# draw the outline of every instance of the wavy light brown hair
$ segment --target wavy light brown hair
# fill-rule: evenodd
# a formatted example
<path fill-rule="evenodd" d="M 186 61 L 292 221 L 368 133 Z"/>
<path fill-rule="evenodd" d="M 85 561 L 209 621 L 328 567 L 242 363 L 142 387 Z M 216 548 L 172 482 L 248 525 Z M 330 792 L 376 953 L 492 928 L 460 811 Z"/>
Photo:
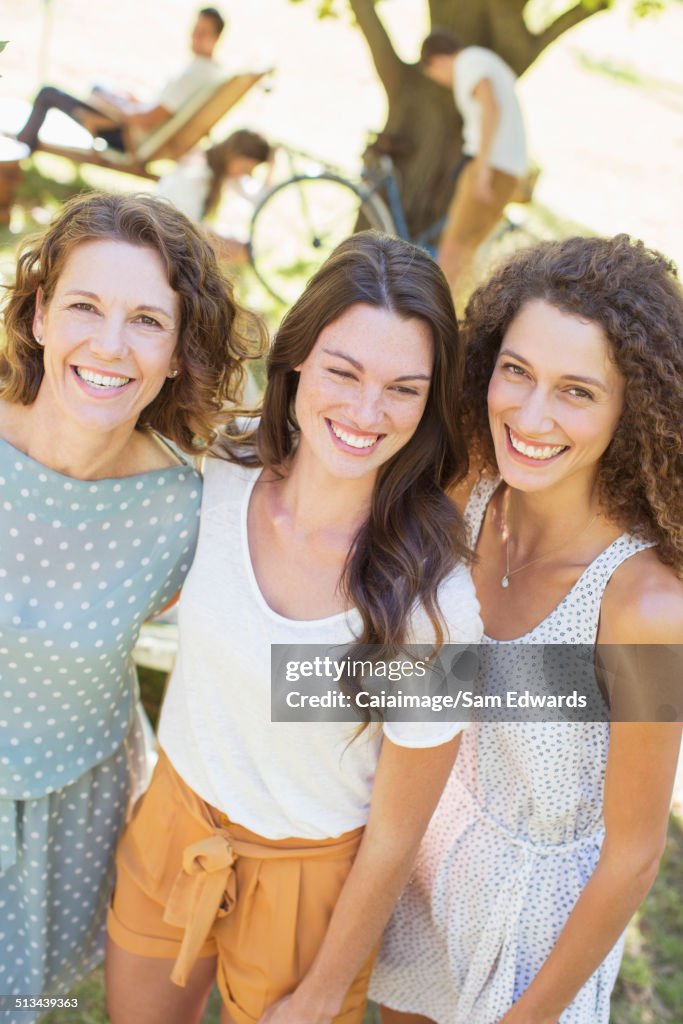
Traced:
<path fill-rule="evenodd" d="M 487 391 L 499 350 L 510 323 L 527 302 L 541 299 L 562 311 L 599 324 L 609 341 L 612 359 L 626 382 L 621 419 L 598 467 L 598 494 L 612 520 L 657 543 L 660 559 L 683 573 L 683 291 L 670 260 L 623 233 L 611 239 L 581 237 L 543 243 L 517 253 L 471 296 L 465 315 L 466 369 L 465 373 L 466 421 L 470 443 L 491 470 L 495 470 L 495 455 L 487 415 Z"/>
<path fill-rule="evenodd" d="M 166 202 L 144 194 L 132 196 L 88 192 L 69 200 L 45 234 L 24 240 L 18 259 L 15 284 L 9 286 L 4 309 L 5 340 L 0 350 L 0 398 L 29 405 L 36 399 L 43 376 L 43 350 L 34 337 L 32 327 L 38 289 L 42 287 L 44 304 L 48 305 L 66 261 L 79 244 L 100 239 L 117 240 L 156 251 L 165 267 L 170 286 L 179 296 L 178 377 L 166 380 L 158 396 L 141 413 L 137 427 L 151 427 L 188 452 L 211 442 L 215 435 L 214 426 L 225 404 L 240 400 L 244 382 L 243 360 L 261 355 L 265 334 L 257 318 L 241 309 L 234 300 L 232 285 L 222 274 L 211 246 L 190 220 Z"/>
<path fill-rule="evenodd" d="M 462 355 L 454 309 L 447 282 L 435 262 L 416 246 L 375 231 L 364 231 L 342 242 L 309 282 L 304 292 L 283 320 L 268 358 L 268 377 L 259 427 L 244 439 L 224 442 L 221 453 L 233 461 L 265 466 L 278 475 L 285 473 L 298 441 L 295 401 L 299 377 L 295 368 L 308 357 L 322 330 L 358 302 L 389 311 L 405 320 L 416 318 L 428 326 L 433 341 L 434 363 L 427 403 L 415 435 L 379 469 L 368 518 L 356 535 L 340 582 L 344 592 L 361 614 L 363 627 L 358 643 L 393 647 L 403 644 L 412 605 L 422 604 L 432 623 L 437 646 L 445 639 L 437 598 L 437 588 L 458 562 L 469 557 L 462 518 L 444 493 L 448 487 L 466 474 L 468 462 L 460 419 Z"/>

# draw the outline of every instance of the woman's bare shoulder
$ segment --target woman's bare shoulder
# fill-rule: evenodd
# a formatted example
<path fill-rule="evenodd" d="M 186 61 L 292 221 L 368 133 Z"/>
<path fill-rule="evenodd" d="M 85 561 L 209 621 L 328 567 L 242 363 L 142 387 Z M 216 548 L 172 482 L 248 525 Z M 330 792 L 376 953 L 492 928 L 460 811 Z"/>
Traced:
<path fill-rule="evenodd" d="M 614 573 L 606 589 L 602 604 L 600 626 L 600 643 L 658 644 L 683 644 L 683 581 L 672 567 L 662 564 L 653 547 L 640 552 L 625 561 Z"/>
<path fill-rule="evenodd" d="M 152 472 L 182 465 L 184 460 L 171 444 L 165 439 L 153 431 L 134 431 L 131 448 L 129 454 L 133 468 L 129 471 L 135 473 Z"/>

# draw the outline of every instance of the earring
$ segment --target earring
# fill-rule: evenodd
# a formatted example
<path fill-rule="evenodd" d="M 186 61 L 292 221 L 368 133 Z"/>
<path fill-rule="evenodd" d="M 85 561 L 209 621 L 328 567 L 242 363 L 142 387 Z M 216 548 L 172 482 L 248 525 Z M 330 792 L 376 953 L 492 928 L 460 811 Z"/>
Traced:
<path fill-rule="evenodd" d="M 179 372 L 177 368 L 170 371 L 168 376 L 171 378 L 175 378 L 177 377 Z"/>
<path fill-rule="evenodd" d="M 36 334 L 34 334 L 35 340 L 39 345 L 42 345 L 42 336 L 40 336 Z"/>

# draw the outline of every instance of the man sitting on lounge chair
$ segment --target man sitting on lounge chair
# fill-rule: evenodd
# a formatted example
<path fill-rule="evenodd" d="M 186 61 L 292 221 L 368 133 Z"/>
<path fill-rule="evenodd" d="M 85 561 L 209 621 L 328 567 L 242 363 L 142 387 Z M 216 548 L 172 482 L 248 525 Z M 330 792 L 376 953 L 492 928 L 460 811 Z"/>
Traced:
<path fill-rule="evenodd" d="M 213 52 L 225 23 L 220 13 L 212 6 L 199 11 L 191 36 L 191 47 L 193 58 L 181 72 L 169 80 L 153 102 L 144 104 L 130 96 L 114 93 L 96 87 L 85 102 L 51 86 L 43 87 L 38 94 L 27 122 L 17 135 L 17 140 L 24 143 L 33 151 L 38 145 L 39 132 L 49 110 L 55 108 L 67 114 L 88 130 L 93 136 L 103 138 L 110 147 L 125 152 L 130 134 L 138 138 L 158 128 L 206 86 L 218 83 L 224 76 L 223 70 L 213 58 Z"/>

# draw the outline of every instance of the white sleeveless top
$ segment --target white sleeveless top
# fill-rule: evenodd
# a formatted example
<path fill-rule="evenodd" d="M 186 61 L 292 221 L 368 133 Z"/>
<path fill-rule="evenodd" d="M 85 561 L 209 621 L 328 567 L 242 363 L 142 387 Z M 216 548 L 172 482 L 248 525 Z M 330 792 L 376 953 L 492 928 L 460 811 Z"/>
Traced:
<path fill-rule="evenodd" d="M 531 982 L 546 959 L 597 862 L 604 835 L 603 786 L 609 743 L 609 724 L 597 722 L 495 723 L 471 724 L 464 733 L 455 767 L 424 839 L 414 878 L 403 894 L 387 931 L 370 992 L 372 998 L 404 1011 L 424 1014 L 440 1024 L 489 1024 L 500 1019 Z M 597 557 L 551 613 L 528 633 L 511 641 L 498 642 L 485 636 L 482 644 L 595 644 L 602 597 L 611 575 L 624 560 L 653 544 L 623 533 Z M 617 944 L 560 1018 L 560 1024 L 608 1024 L 610 995 L 620 964 L 623 940 Z M 465 513 L 472 547 L 476 545 L 487 505 L 501 480 L 481 478 L 471 497 Z M 480 662 L 484 672 L 487 663 L 484 648 Z"/>
<path fill-rule="evenodd" d="M 159 735 L 161 744 L 181 777 L 203 798 L 238 823 L 268 838 L 297 837 L 315 839 L 333 837 L 364 824 L 368 818 L 372 786 L 383 733 L 400 746 L 431 747 L 450 740 L 464 725 L 456 722 L 385 722 L 382 730 L 372 726 L 353 740 L 358 723 L 328 721 L 312 722 L 271 722 L 271 644 L 351 644 L 361 624 L 356 609 L 315 620 L 292 620 L 277 613 L 266 603 L 254 573 L 249 552 L 247 514 L 250 496 L 261 471 L 209 458 L 206 467 L 197 553 L 181 596 L 179 608 L 179 652 L 162 711 Z M 478 643 L 483 629 L 470 572 L 460 564 L 440 585 L 438 599 L 452 643 Z M 424 611 L 412 614 L 408 633 L 413 643 L 432 643 L 434 634 Z"/>

